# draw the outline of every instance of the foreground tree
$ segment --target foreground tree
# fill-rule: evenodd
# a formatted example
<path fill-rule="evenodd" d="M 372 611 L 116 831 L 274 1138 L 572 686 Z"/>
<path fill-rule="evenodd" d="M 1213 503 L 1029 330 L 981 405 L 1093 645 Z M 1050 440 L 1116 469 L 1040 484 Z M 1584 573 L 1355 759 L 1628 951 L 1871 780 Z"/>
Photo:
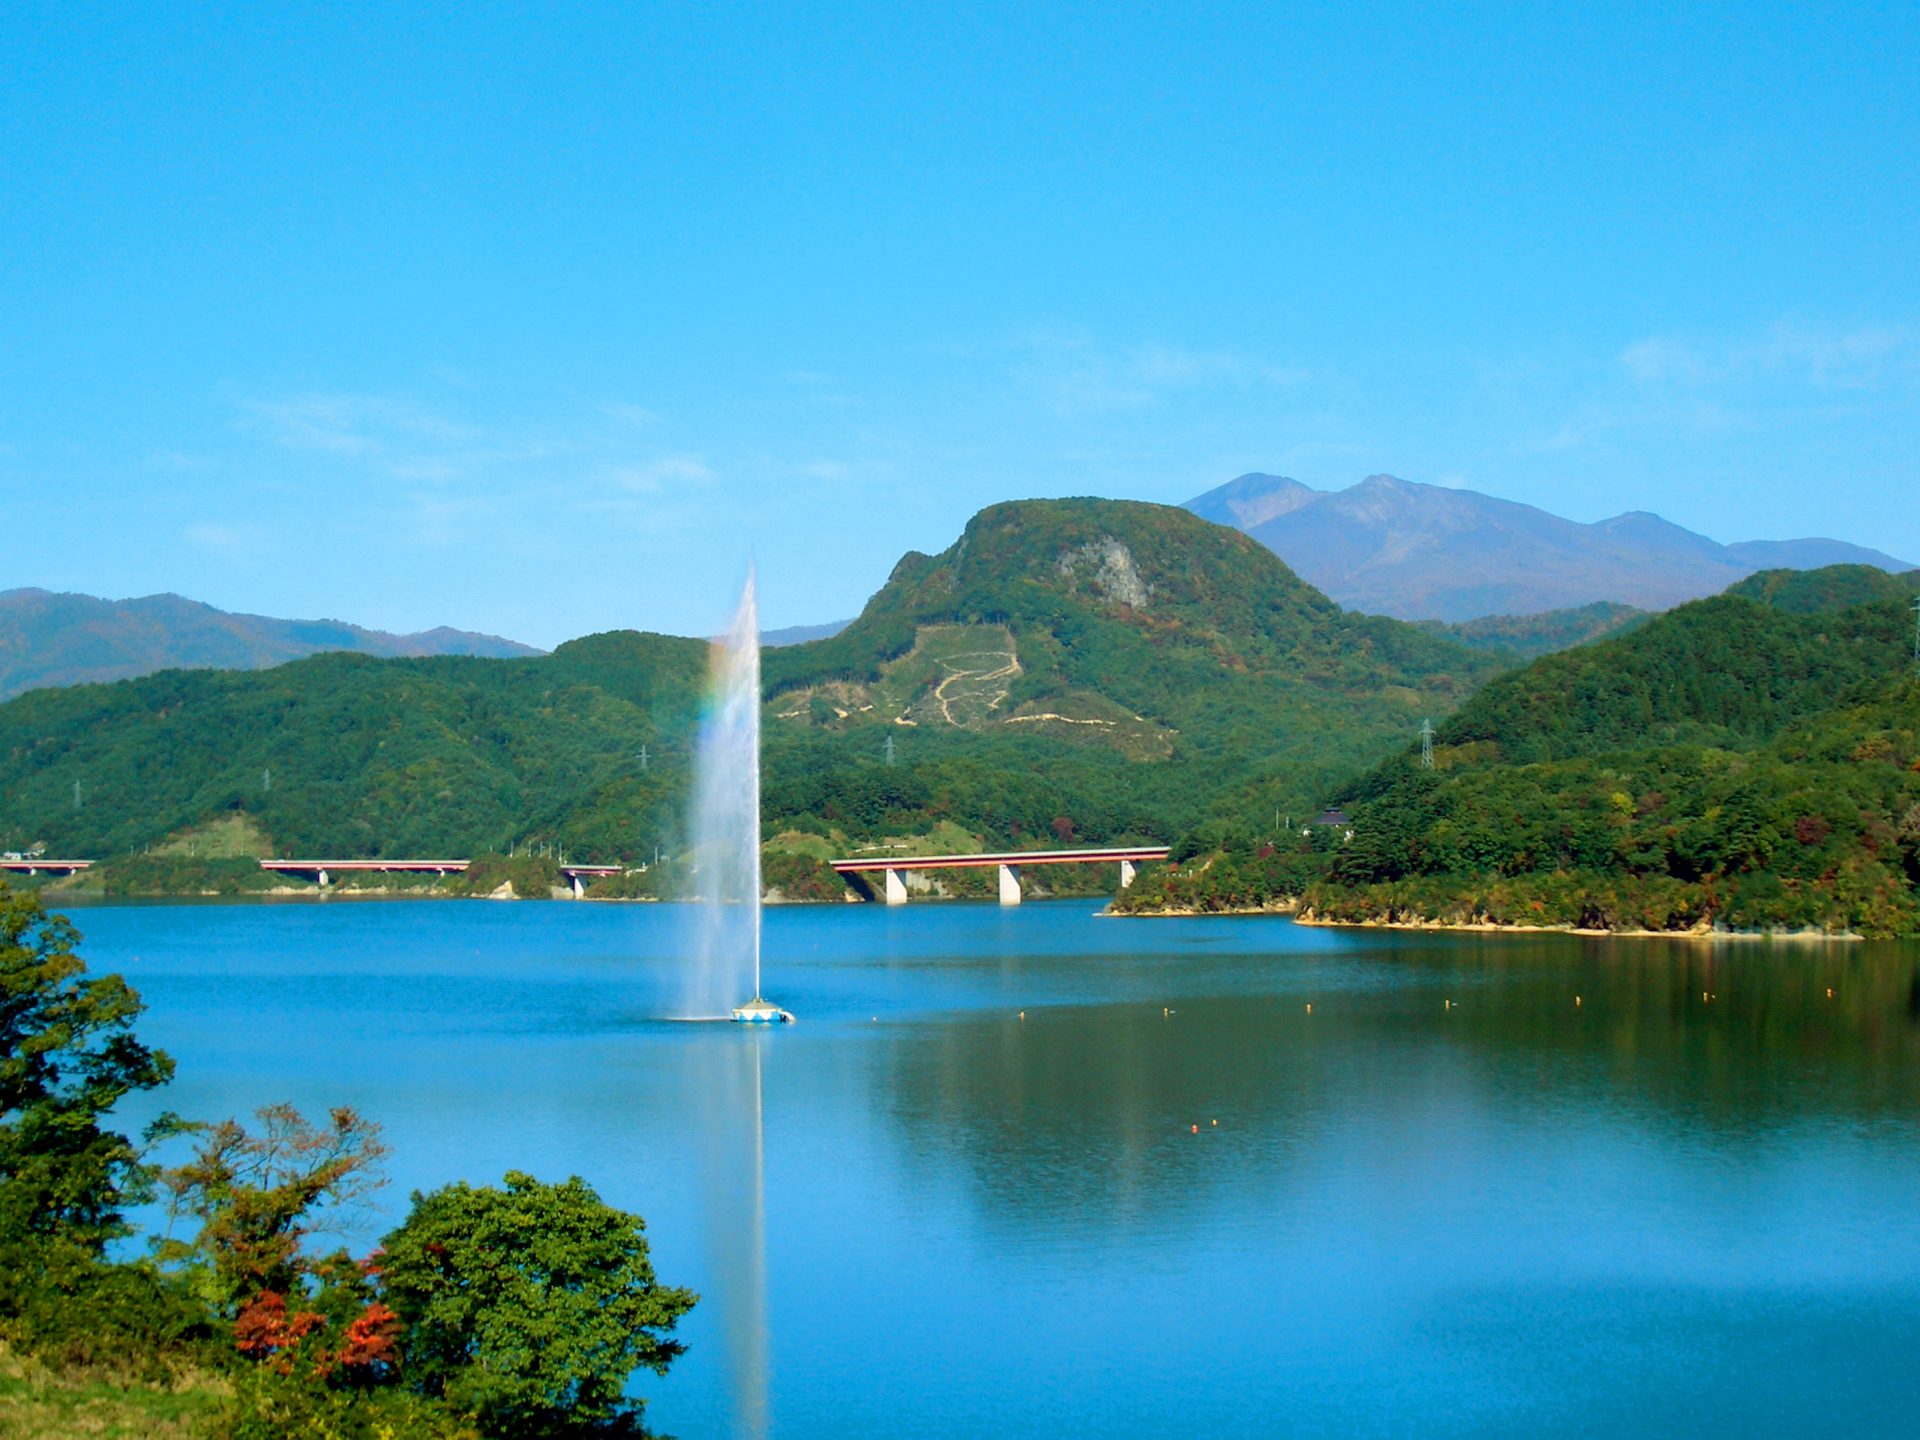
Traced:
<path fill-rule="evenodd" d="M 90 976 L 75 949 L 79 935 L 65 918 L 45 913 L 36 894 L 0 885 L 0 1242 L 8 1247 L 61 1245 L 82 1256 L 98 1256 L 109 1241 L 129 1233 L 121 1211 L 150 1196 L 153 1173 L 130 1138 L 101 1124 L 106 1113 L 128 1093 L 164 1085 L 174 1072 L 171 1058 L 138 1042 L 131 1026 L 143 1008 L 137 993 L 118 975 Z M 167 1116 L 148 1131 L 153 1135 L 175 1123 Z"/>
<path fill-rule="evenodd" d="M 250 1132 L 233 1118 L 208 1128 L 192 1161 L 163 1173 L 175 1213 L 198 1216 L 202 1227 L 192 1245 L 163 1244 L 162 1257 L 184 1265 L 209 1303 L 228 1316 L 269 1292 L 284 1298 L 301 1291 L 307 1278 L 326 1278 L 299 1248 L 323 1211 L 359 1201 L 386 1182 L 378 1167 L 389 1151 L 379 1138 L 379 1127 L 345 1106 L 332 1109 L 324 1126 L 310 1123 L 291 1105 L 279 1104 L 257 1111 L 258 1132 Z"/>
<path fill-rule="evenodd" d="M 405 1224 L 386 1237 L 379 1265 L 383 1294 L 400 1318 L 407 1384 L 475 1416 L 487 1433 L 505 1435 L 639 1434 L 641 1405 L 621 1393 L 630 1375 L 642 1366 L 662 1375 L 684 1347 L 668 1335 L 697 1298 L 691 1291 L 659 1285 L 653 1272 L 641 1218 L 609 1206 L 580 1178 L 547 1185 L 522 1172 L 508 1172 L 502 1188 L 458 1184 L 416 1195 Z"/>

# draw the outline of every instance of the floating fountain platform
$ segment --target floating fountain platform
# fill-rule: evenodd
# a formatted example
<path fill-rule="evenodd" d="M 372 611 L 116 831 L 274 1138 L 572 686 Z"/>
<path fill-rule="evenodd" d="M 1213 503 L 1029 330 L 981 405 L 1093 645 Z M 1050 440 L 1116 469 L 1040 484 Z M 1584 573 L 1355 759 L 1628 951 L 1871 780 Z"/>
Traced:
<path fill-rule="evenodd" d="M 794 1023 L 794 1016 L 790 1013 L 757 995 L 753 999 L 733 1010 L 732 1020 L 739 1023 L 756 1024 Z"/>

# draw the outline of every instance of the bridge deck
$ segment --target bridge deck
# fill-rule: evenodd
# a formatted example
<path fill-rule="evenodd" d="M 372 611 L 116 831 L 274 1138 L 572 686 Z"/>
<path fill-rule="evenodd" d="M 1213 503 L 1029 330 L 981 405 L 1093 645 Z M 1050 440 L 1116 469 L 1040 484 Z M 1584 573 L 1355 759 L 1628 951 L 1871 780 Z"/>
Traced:
<path fill-rule="evenodd" d="M 91 868 L 95 862 L 91 860 L 47 858 L 23 858 L 19 859 L 0 859 L 0 870 L 31 873 L 40 870 L 60 870 L 75 872 Z"/>
<path fill-rule="evenodd" d="M 464 859 L 426 860 L 402 859 L 381 860 L 315 859 L 261 859 L 258 864 L 265 871 L 326 871 L 458 872 L 466 870 L 472 862 Z"/>
<path fill-rule="evenodd" d="M 457 873 L 466 871 L 473 863 L 467 859 L 279 859 L 271 860 L 263 859 L 259 861 L 261 869 L 278 872 L 313 872 L 323 870 L 330 872 L 414 872 Z M 562 873 L 573 875 L 613 875 L 623 873 L 625 867 L 617 865 L 564 864 L 557 867 Z"/>
<path fill-rule="evenodd" d="M 921 870 L 1096 863 L 1123 861 L 1138 863 L 1163 860 L 1170 854 L 1168 846 L 1136 846 L 1112 848 L 980 853 L 963 855 L 858 857 L 830 862 L 836 872 L 843 874 L 892 870 Z"/>

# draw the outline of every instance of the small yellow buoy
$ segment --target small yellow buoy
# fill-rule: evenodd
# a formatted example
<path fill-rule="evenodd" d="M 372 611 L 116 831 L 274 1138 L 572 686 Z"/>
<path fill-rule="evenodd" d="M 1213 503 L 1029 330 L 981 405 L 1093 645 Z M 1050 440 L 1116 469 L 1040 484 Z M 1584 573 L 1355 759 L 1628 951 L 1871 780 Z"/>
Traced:
<path fill-rule="evenodd" d="M 1306 1013 L 1311 1014 L 1313 1008 L 1311 1003 L 1307 1003 L 1306 1008 Z"/>
<path fill-rule="evenodd" d="M 1023 1022 L 1025 1018 L 1025 1012 L 1022 1010 L 1019 1014 L 1019 1017 Z"/>
<path fill-rule="evenodd" d="M 1213 1119 L 1210 1123 L 1213 1127 L 1217 1127 L 1218 1123 L 1217 1119 Z"/>

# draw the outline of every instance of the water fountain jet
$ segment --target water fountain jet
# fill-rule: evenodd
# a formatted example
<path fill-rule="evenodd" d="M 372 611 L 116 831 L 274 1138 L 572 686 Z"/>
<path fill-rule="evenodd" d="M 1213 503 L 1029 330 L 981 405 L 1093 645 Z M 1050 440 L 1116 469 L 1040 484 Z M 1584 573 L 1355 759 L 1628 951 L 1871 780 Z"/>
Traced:
<path fill-rule="evenodd" d="M 726 1015 L 741 1023 L 790 1022 L 793 1017 L 761 994 L 762 913 L 760 813 L 760 650 L 755 581 L 750 570 L 733 623 L 712 649 L 710 707 L 703 719 L 698 743 L 694 813 L 694 848 L 703 918 L 700 963 L 694 975 L 689 1013 L 702 1016 Z"/>

